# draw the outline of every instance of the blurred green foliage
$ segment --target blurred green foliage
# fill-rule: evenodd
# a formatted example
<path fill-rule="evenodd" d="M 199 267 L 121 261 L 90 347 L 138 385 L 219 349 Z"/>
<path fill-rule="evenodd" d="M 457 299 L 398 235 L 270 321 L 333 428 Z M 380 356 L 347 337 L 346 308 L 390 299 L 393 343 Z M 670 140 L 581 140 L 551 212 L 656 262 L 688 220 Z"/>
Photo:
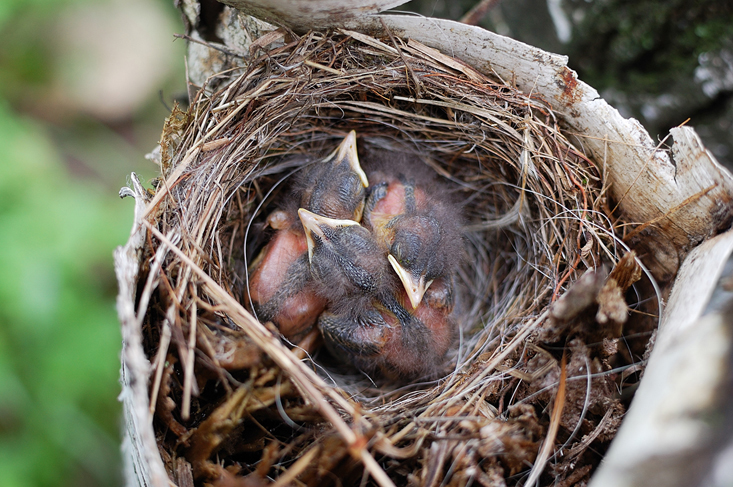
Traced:
<path fill-rule="evenodd" d="M 148 105 L 124 120 L 106 124 L 81 113 L 48 114 L 42 103 L 34 105 L 54 83 L 51 25 L 62 9 L 86 3 L 73 0 L 3 0 L 0 4 L 0 117 L 0 314 L 0 485 L 4 487 L 29 486 L 117 486 L 122 484 L 120 449 L 121 431 L 121 407 L 117 399 L 121 340 L 115 307 L 116 285 L 112 260 L 113 249 L 127 240 L 132 220 L 133 201 L 118 199 L 117 192 L 133 169 L 141 173 L 144 178 L 154 177 L 157 169 L 142 156 L 154 146 L 167 111 L 153 93 Z M 171 1 L 153 0 L 165 5 L 173 20 L 179 20 Z M 177 86 L 184 87 L 182 72 L 177 72 Z"/>
<path fill-rule="evenodd" d="M 583 20 L 576 28 L 575 38 L 568 54 L 584 80 L 599 89 L 610 87 L 635 92 L 662 93 L 680 77 L 692 78 L 694 70 L 698 65 L 698 56 L 704 52 L 719 50 L 725 39 L 733 39 L 733 3 L 714 0 L 700 0 L 693 2 L 682 0 L 672 0 L 665 2 L 640 2 L 636 0 L 619 0 L 612 2 L 592 2 L 585 13 Z M 571 0 L 570 4 L 583 4 L 586 0 Z"/>
<path fill-rule="evenodd" d="M 113 303 L 115 285 L 111 271 L 111 250 L 125 240 L 131 210 L 97 186 L 72 178 L 65 170 L 43 127 L 12 112 L 5 102 L 0 107 L 0 145 L 3 149 L 3 162 L 0 168 L 0 265 L 3 277 L 0 283 L 0 472 L 3 486 L 48 485 L 79 485 L 80 479 L 67 476 L 90 476 L 90 485 L 116 485 L 119 481 L 119 407 L 117 403 L 120 338 Z"/>

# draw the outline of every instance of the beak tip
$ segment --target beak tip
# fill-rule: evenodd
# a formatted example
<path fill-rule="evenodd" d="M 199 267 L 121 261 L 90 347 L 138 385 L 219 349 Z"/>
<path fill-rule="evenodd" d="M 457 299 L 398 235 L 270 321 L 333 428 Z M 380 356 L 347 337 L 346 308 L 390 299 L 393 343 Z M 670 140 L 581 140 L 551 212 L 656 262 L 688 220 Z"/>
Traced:
<path fill-rule="evenodd" d="M 408 296 L 413 309 L 417 309 L 425 292 L 418 288 L 413 288 L 408 292 Z"/>
<path fill-rule="evenodd" d="M 369 184 L 367 177 L 360 165 L 356 145 L 356 134 L 355 130 L 351 130 L 347 135 L 339 146 L 337 159 L 340 160 L 346 159 L 353 171 L 357 173 L 364 187 L 367 188 Z"/>
<path fill-rule="evenodd" d="M 306 222 L 310 220 L 311 218 L 311 212 L 303 208 L 299 208 L 298 210 L 298 214 L 299 218 L 303 224 L 303 225 L 307 227 L 307 226 Z"/>
<path fill-rule="evenodd" d="M 407 295 L 413 310 L 417 309 L 421 301 L 427 287 L 422 284 L 422 279 L 416 281 L 405 268 L 400 265 L 394 256 L 388 253 L 388 260 L 400 279 Z"/>
<path fill-rule="evenodd" d="M 307 210 L 301 208 L 298 210 L 298 214 L 304 229 L 308 252 L 308 256 L 309 262 L 312 262 L 313 255 L 314 249 L 314 242 L 311 233 L 313 229 L 310 225 L 313 221 L 312 216 L 311 218 L 312 213 Z"/>

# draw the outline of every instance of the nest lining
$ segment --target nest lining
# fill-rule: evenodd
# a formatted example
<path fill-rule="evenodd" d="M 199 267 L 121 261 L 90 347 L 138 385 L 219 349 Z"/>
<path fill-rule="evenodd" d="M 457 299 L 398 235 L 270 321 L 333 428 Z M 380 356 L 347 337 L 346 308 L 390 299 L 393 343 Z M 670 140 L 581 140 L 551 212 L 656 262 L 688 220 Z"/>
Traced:
<path fill-rule="evenodd" d="M 614 231 L 624 224 L 607 206 L 602 169 L 566 138 L 555 115 L 540 96 L 523 94 L 503 80 L 494 80 L 424 45 L 393 37 L 381 40 L 354 33 L 308 34 L 300 38 L 289 33 L 284 43 L 215 78 L 207 91 L 200 91 L 187 113 L 176 109 L 166 123 L 161 144 L 161 178 L 154 201 L 160 202 L 150 220 L 155 229 L 145 252 L 154 257 L 148 271 L 160 280 L 156 291 L 141 286 L 140 301 L 148 300 L 146 351 L 156 367 L 151 392 L 161 452 L 174 481 L 183 483 L 189 476 L 199 482 L 291 480 L 306 484 L 377 482 L 462 485 L 468 482 L 512 486 L 540 473 L 551 459 L 542 480 L 570 485 L 586 481 L 618 426 L 625 404 L 615 391 L 630 378 L 615 375 L 634 369 L 651 329 L 641 314 L 641 340 L 619 348 L 620 327 L 625 319 L 624 295 L 646 297 L 625 275 L 637 274 L 632 257 L 614 268 L 612 290 L 601 272 L 585 274 L 580 291 L 564 293 L 588 269 L 616 266 L 625 252 Z M 396 385 L 323 365 L 313 334 L 287 354 L 274 338 L 268 342 L 241 311 L 248 262 L 264 243 L 260 226 L 275 201 L 287 196 L 288 177 L 305 162 L 328 152 L 348 130 L 357 130 L 360 145 L 417 153 L 465 202 L 467 263 L 458 275 L 459 301 L 455 315 L 462 337 L 446 361 L 453 372 L 437 382 Z M 555 311 L 549 306 L 565 293 L 571 311 Z M 342 421 L 326 410 L 320 401 L 329 402 Z M 188 259 L 168 251 L 175 244 Z M 565 456 L 549 455 L 561 445 Z M 220 289 L 200 277 L 205 272 Z"/>

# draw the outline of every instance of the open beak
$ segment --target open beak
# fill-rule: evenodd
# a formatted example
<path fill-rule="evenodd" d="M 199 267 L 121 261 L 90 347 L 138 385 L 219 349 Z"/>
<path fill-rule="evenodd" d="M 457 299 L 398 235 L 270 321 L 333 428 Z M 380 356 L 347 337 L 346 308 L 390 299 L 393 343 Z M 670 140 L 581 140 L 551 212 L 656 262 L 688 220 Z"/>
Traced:
<path fill-rule="evenodd" d="M 416 309 L 421 301 L 426 291 L 433 281 L 425 282 L 425 276 L 421 275 L 418 280 L 409 272 L 401 266 L 393 256 L 390 253 L 387 258 L 400 279 L 405 289 L 413 309 Z"/>
<path fill-rule="evenodd" d="M 323 227 L 329 227 L 334 229 L 346 226 L 359 225 L 357 222 L 350 220 L 333 219 L 318 215 L 305 209 L 301 208 L 297 211 L 304 228 L 308 249 L 309 261 L 313 260 L 312 259 L 315 243 L 313 236 L 317 236 L 322 241 L 329 240 L 324 232 Z"/>
<path fill-rule="evenodd" d="M 365 189 L 369 185 L 367 177 L 360 165 L 356 145 L 356 132 L 351 130 L 334 152 L 327 158 L 329 159 L 335 156 L 335 162 L 340 162 L 346 160 L 350 167 L 359 177 Z"/>

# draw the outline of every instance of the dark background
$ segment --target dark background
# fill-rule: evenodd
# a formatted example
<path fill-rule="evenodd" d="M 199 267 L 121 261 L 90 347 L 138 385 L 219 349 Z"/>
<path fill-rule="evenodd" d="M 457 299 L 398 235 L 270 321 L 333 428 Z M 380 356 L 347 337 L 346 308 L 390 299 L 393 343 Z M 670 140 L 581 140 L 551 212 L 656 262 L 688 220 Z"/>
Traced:
<path fill-rule="evenodd" d="M 156 167 L 143 157 L 155 146 L 172 99 L 185 93 L 183 41 L 174 41 L 173 34 L 183 32 L 180 17 L 169 0 L 3 0 L 0 4 L 0 256 L 0 484 L 4 486 L 121 486 L 119 378 L 120 333 L 114 306 L 116 285 L 112 264 L 112 250 L 126 241 L 132 221 L 133 201 L 118 199 L 117 192 L 135 170 L 146 182 L 157 175 Z M 486 14 L 480 26 L 569 57 L 569 66 L 624 115 L 639 118 L 654 138 L 661 139 L 669 128 L 688 120 L 720 162 L 733 163 L 733 2 L 537 0 L 504 0 Z M 475 1 L 419 0 L 398 8 L 458 20 Z"/>
<path fill-rule="evenodd" d="M 645 126 L 653 138 L 661 140 L 671 128 L 685 122 L 696 129 L 706 146 L 722 164 L 733 168 L 733 2 L 714 0 L 683 1 L 615 0 L 503 0 L 495 3 L 479 24 L 487 29 L 569 57 L 568 66 L 578 72 L 580 79 L 597 89 L 603 98 L 620 111 L 623 116 L 636 118 Z M 436 17 L 458 19 L 477 2 L 470 0 L 417 0 L 398 8 Z"/>

